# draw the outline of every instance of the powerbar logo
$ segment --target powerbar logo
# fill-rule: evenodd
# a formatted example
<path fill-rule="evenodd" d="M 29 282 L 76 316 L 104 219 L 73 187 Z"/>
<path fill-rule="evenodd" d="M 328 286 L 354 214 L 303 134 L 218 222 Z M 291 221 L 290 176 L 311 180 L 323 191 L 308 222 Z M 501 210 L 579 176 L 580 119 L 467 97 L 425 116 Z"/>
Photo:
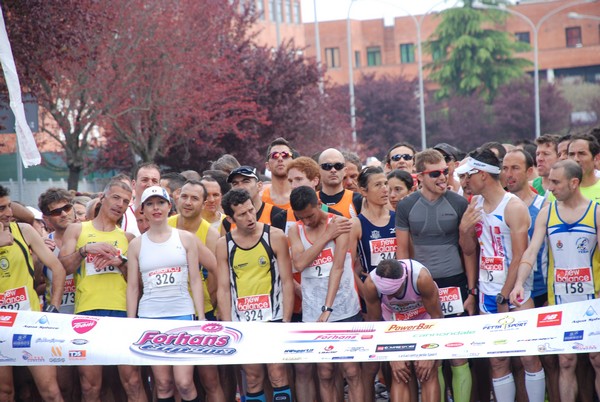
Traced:
<path fill-rule="evenodd" d="M 403 325 L 395 324 L 391 325 L 386 329 L 385 333 L 401 332 L 416 331 L 433 329 L 432 328 L 436 325 L 434 324 L 418 323 L 420 324 L 412 325 Z"/>
<path fill-rule="evenodd" d="M 156 357 L 165 357 L 165 355 L 173 357 L 216 356 L 226 356 L 235 354 L 238 350 L 230 345 L 240 341 L 242 336 L 241 332 L 231 328 L 225 327 L 217 323 L 209 323 L 201 326 L 193 326 L 175 329 L 168 331 L 164 333 L 156 330 L 146 330 L 140 337 L 130 348 L 135 352 Z"/>

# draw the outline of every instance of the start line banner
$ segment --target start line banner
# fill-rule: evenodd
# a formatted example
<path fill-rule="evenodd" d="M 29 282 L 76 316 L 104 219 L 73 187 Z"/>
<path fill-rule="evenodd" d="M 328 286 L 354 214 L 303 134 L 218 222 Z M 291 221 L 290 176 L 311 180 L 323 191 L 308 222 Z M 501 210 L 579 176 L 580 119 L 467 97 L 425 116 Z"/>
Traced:
<path fill-rule="evenodd" d="M 432 320 L 412 321 L 341 323 L 254 323 L 105 318 L 76 315 L 0 310 L 0 365 L 11 366 L 54 365 L 208 365 L 287 362 L 320 362 L 420 360 L 596 352 L 600 351 L 600 299 L 508 313 Z"/>

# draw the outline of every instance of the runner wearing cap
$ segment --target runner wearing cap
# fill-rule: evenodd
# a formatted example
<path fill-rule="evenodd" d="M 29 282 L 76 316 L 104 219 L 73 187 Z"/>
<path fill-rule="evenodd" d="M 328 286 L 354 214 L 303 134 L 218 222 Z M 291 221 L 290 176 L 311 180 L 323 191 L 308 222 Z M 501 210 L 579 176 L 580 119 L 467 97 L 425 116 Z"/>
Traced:
<path fill-rule="evenodd" d="M 242 166 L 233 170 L 229 175 L 227 180 L 231 185 L 233 189 L 240 188 L 245 189 L 250 195 L 259 222 L 268 224 L 284 231 L 286 230 L 287 213 L 286 211 L 271 204 L 262 201 L 261 194 L 263 183 L 259 178 L 256 169 L 250 166 Z M 230 232 L 234 227 L 234 223 L 227 220 L 223 222 L 226 232 Z"/>
<path fill-rule="evenodd" d="M 366 278 L 363 289 L 369 320 L 376 321 L 382 320 L 389 321 L 419 320 L 433 318 L 442 318 L 443 314 L 441 309 L 438 289 L 429 272 L 422 264 L 414 260 L 408 259 L 397 260 L 392 258 L 381 261 L 377 266 Z M 420 360 L 418 361 L 402 361 L 390 362 L 393 377 L 390 388 L 390 401 L 411 401 L 410 388 L 413 368 L 421 387 L 421 401 L 426 402 L 440 402 L 440 386 L 437 373 L 438 360 Z"/>
<path fill-rule="evenodd" d="M 448 179 L 448 183 L 447 181 L 448 188 L 462 195 L 462 190 L 459 179 L 457 174 L 455 174 L 455 170 L 458 165 L 459 157 L 459 150 L 455 147 L 449 144 L 445 143 L 438 143 L 432 148 L 438 151 L 442 154 L 447 165 L 449 170 Z"/>
<path fill-rule="evenodd" d="M 470 226 L 463 228 L 466 235 L 461 237 L 461 245 L 465 256 L 475 256 L 479 244 L 479 311 L 484 314 L 505 313 L 514 310 L 534 307 L 530 288 L 526 290 L 521 307 L 509 304 L 508 296 L 516 281 L 519 262 L 528 244 L 528 229 L 530 225 L 530 218 L 526 204 L 515 195 L 505 191 L 500 182 L 500 160 L 490 149 L 480 149 L 470 152 L 468 160 L 456 170 L 458 174 L 466 174 L 469 186 L 475 196 L 471 204 L 470 211 L 465 213 Z M 514 402 L 516 389 L 513 375 L 510 368 L 510 357 L 497 358 L 490 358 L 494 391 L 498 402 Z M 540 402 L 544 400 L 545 392 L 545 375 L 538 356 L 520 356 L 526 372 L 526 385 L 529 402 Z"/>
<path fill-rule="evenodd" d="M 140 206 L 141 211 L 148 220 L 150 226 L 147 232 L 132 240 L 128 251 L 127 316 L 131 318 L 139 317 L 144 318 L 182 320 L 193 320 L 197 312 L 199 320 L 204 320 L 204 311 L 202 285 L 198 264 L 197 240 L 193 234 L 182 230 L 172 228 L 167 221 L 171 205 L 169 196 L 166 190 L 158 186 L 153 186 L 146 189 L 141 195 Z M 200 401 L 193 379 L 193 366 L 175 366 L 160 365 L 152 366 L 158 401 L 175 401 L 173 382 L 183 401 Z M 141 280 L 142 294 L 140 300 L 140 276 Z"/>

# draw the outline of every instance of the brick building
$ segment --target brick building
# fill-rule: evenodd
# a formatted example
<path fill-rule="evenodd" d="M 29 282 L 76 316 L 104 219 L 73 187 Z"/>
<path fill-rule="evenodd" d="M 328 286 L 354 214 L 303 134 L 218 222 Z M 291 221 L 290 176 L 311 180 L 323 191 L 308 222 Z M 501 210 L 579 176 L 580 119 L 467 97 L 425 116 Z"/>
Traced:
<path fill-rule="evenodd" d="M 581 0 L 579 5 L 567 6 L 578 1 L 569 0 L 539 1 L 523 1 L 509 9 L 524 15 L 536 25 L 543 17 L 545 20 L 538 31 L 539 43 L 539 69 L 541 78 L 550 80 L 567 77 L 573 80 L 600 83 L 600 1 Z M 410 15 L 394 18 L 392 26 L 386 26 L 383 19 L 365 20 L 350 19 L 351 31 L 352 57 L 355 81 L 364 73 L 403 75 L 410 79 L 418 75 L 417 30 L 415 21 Z M 349 74 L 346 30 L 346 20 L 319 22 L 321 52 L 323 63 L 327 63 L 329 79 L 338 83 L 347 83 Z M 510 14 L 505 22 L 496 28 L 514 34 L 517 40 L 530 43 L 532 50 L 518 55 L 533 61 L 534 33 L 530 25 L 522 18 Z M 425 42 L 435 30 L 440 18 L 438 14 L 432 13 L 424 16 L 416 16 L 416 20 L 420 21 L 422 42 Z M 305 35 L 307 46 L 306 55 L 315 58 L 315 46 L 314 23 L 306 23 L 305 28 Z M 596 18 L 574 19 L 569 17 L 569 13 L 591 16 Z M 423 53 L 423 65 L 431 61 L 431 55 Z M 556 13 L 556 10 L 563 7 L 567 8 Z M 425 77 L 428 70 L 424 70 Z"/>

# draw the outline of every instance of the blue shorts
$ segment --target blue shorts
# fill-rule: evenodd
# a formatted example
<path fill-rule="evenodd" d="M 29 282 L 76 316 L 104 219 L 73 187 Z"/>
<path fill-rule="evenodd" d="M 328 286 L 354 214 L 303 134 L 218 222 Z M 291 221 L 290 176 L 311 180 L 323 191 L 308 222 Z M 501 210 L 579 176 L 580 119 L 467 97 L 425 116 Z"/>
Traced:
<path fill-rule="evenodd" d="M 84 315 L 100 317 L 113 317 L 126 318 L 127 316 L 127 312 L 125 311 L 115 310 L 95 309 L 97 310 L 91 310 L 77 313 L 77 315 Z"/>
<path fill-rule="evenodd" d="M 496 295 L 488 295 L 480 292 L 479 302 L 479 306 L 480 312 L 489 314 L 493 314 L 498 313 L 497 305 L 496 300 Z M 531 293 L 526 291 L 526 296 L 522 302 L 527 301 L 530 297 Z M 517 306 L 509 303 L 509 310 L 514 310 Z"/>

